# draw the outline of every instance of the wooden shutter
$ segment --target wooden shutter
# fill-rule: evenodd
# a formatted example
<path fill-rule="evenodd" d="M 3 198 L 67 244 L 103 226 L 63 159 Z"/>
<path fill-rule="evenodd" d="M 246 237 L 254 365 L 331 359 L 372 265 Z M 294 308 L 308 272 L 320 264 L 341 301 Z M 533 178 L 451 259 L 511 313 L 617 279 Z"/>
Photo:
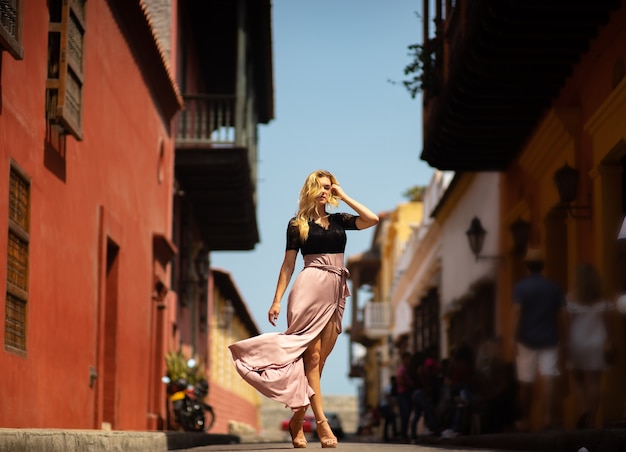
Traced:
<path fill-rule="evenodd" d="M 15 59 L 23 60 L 22 33 L 23 0 L 0 0 L 0 48 L 8 51 Z"/>
<path fill-rule="evenodd" d="M 50 39 L 54 44 L 58 43 L 58 50 L 54 49 L 49 56 L 49 70 L 47 86 L 48 90 L 48 119 L 61 125 L 67 132 L 72 134 L 78 140 L 82 140 L 82 104 L 84 57 L 85 15 L 85 0 L 62 0 L 61 23 L 50 22 Z M 49 46 L 52 50 L 55 46 Z"/>

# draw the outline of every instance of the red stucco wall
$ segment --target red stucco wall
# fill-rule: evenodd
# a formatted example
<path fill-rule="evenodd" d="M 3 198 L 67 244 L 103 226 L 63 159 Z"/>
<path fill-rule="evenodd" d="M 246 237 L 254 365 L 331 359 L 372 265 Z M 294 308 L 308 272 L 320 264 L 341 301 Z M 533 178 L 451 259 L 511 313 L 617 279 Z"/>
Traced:
<path fill-rule="evenodd" d="M 214 426 L 211 430 L 212 433 L 228 433 L 228 423 L 230 419 L 254 427 L 258 433 L 260 429 L 258 407 L 252 404 L 245 399 L 236 395 L 231 391 L 224 388 L 212 381 L 209 396 L 209 400 L 215 411 L 216 421 Z"/>
<path fill-rule="evenodd" d="M 101 428 L 102 381 L 106 371 L 99 360 L 105 338 L 115 332 L 115 372 L 110 371 L 117 389 L 109 398 L 113 400 L 116 414 L 113 429 L 144 429 L 150 427 L 150 407 L 165 407 L 160 401 L 149 401 L 149 388 L 155 387 L 151 345 L 155 307 L 152 298 L 152 237 L 156 232 L 169 238 L 171 225 L 173 143 L 169 130 L 169 118 L 162 118 L 145 83 L 150 74 L 142 74 L 105 1 L 87 1 L 83 106 L 83 142 L 68 136 L 64 159 L 45 150 L 45 94 L 47 51 L 48 9 L 46 0 L 30 0 L 24 10 L 24 60 L 17 61 L 3 51 L 0 84 L 0 313 L 5 312 L 9 162 L 16 162 L 31 178 L 31 211 L 29 262 L 29 295 L 27 315 L 27 351 L 25 357 L 0 348 L 0 368 L 3 374 L 0 395 L 0 427 Z M 110 332 L 103 329 L 106 237 L 119 245 L 116 319 Z M 157 179 L 160 143 L 164 149 L 162 182 Z M 89 366 L 95 367 L 100 377 L 92 389 L 89 384 Z M 163 342 L 153 347 L 169 349 Z M 4 321 L 0 325 L 0 334 L 3 339 Z"/>

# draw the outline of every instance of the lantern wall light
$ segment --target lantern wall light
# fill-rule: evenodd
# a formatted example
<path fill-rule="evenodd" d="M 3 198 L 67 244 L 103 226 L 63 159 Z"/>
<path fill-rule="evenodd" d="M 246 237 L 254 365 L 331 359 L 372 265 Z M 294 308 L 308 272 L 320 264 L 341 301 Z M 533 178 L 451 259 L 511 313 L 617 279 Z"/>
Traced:
<path fill-rule="evenodd" d="M 487 233 L 478 217 L 474 217 L 471 222 L 466 234 L 468 238 L 470 248 L 477 261 L 483 259 L 505 259 L 505 256 L 499 255 L 481 255 L 485 237 Z M 530 228 L 530 223 L 520 218 L 510 225 L 510 230 L 513 237 L 513 254 L 522 256 L 525 254 L 529 238 Z"/>
<path fill-rule="evenodd" d="M 566 163 L 556 171 L 553 177 L 555 183 L 559 194 L 560 204 L 572 218 L 578 219 L 589 218 L 591 217 L 591 205 L 576 206 L 571 204 L 577 199 L 579 179 L 580 175 L 578 170 L 570 166 Z"/>
<path fill-rule="evenodd" d="M 194 260 L 195 270 L 198 277 L 200 283 L 204 283 L 208 280 L 210 269 L 209 252 L 205 248 L 201 248 L 198 252 Z"/>
<path fill-rule="evenodd" d="M 235 313 L 235 309 L 231 301 L 227 299 L 222 307 L 220 311 L 220 316 L 218 322 L 218 327 L 223 330 L 227 330 L 231 327 L 232 321 Z"/>

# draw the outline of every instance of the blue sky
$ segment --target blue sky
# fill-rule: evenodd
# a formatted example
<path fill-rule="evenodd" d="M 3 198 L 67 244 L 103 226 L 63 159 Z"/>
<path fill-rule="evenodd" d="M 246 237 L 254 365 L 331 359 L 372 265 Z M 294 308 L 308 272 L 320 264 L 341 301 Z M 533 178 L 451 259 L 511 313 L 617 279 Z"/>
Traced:
<path fill-rule="evenodd" d="M 261 241 L 252 252 L 212 252 L 212 266 L 229 271 L 261 332 L 284 331 L 287 294 L 283 297 L 281 317 L 275 329 L 267 322 L 267 313 L 272 301 L 285 248 L 285 233 L 288 221 L 296 211 L 299 191 L 307 175 L 317 169 L 326 169 L 332 172 L 349 195 L 379 213 L 392 210 L 405 199 L 402 194 L 411 186 L 428 184 L 433 170 L 419 158 L 422 148 L 421 125 L 421 98 L 412 99 L 402 85 L 394 85 L 387 80 L 403 80 L 403 68 L 410 62 L 407 45 L 421 41 L 421 21 L 416 15 L 421 9 L 422 2 L 418 0 L 273 0 L 273 40 L 275 103 L 275 119 L 268 125 L 260 127 L 257 197 L 257 215 Z M 358 381 L 347 378 L 349 337 L 345 332 L 340 337 L 326 365 L 322 379 L 322 394 L 356 394 Z M 370 248 L 373 228 L 363 231 L 349 231 L 345 259 Z M 351 318 L 350 299 L 342 324 L 347 327 Z M 353 212 L 344 203 L 336 211 Z M 302 269 L 302 259 L 299 254 L 296 271 Z M 368 300 L 359 293 L 360 305 Z"/>

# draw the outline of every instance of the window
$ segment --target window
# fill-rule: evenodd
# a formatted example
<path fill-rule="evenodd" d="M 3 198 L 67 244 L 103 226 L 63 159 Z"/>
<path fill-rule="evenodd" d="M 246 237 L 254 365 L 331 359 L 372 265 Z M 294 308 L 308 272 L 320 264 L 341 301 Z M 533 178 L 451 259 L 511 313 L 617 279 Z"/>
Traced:
<path fill-rule="evenodd" d="M 0 0 L 0 48 L 9 52 L 15 59 L 23 60 L 22 34 L 23 0 Z"/>
<path fill-rule="evenodd" d="M 7 285 L 4 340 L 5 348 L 22 351 L 26 351 L 26 310 L 28 298 L 29 238 L 30 204 L 30 179 L 16 167 L 12 166 L 10 171 L 9 202 L 9 224 L 7 254 Z"/>
<path fill-rule="evenodd" d="M 85 0 L 49 0 L 49 7 L 50 17 L 48 39 L 48 72 L 46 86 L 46 104 L 47 120 L 66 134 L 71 134 L 78 140 L 82 140 L 82 105 L 84 54 L 85 20 Z"/>

